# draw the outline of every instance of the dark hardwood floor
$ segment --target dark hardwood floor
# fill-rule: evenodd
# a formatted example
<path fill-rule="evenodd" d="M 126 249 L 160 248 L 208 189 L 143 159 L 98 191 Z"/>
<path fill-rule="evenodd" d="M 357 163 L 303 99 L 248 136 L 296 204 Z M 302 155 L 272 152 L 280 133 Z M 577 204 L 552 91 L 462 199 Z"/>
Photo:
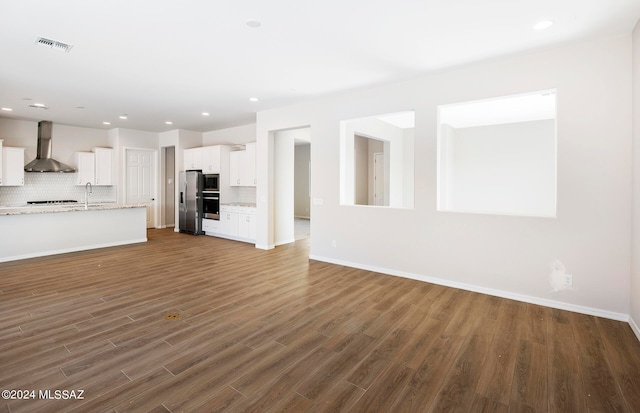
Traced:
<path fill-rule="evenodd" d="M 308 260 L 308 239 L 265 252 L 243 243 L 208 237 L 177 234 L 170 230 L 150 230 L 147 243 L 0 264 L 0 390 L 35 391 L 35 400 L 0 400 L 1 412 L 309 412 L 640 412 L 640 345 L 628 324 L 330 264 Z M 83 391 L 81 400 L 67 399 L 54 390 Z M 39 391 L 51 390 L 50 399 L 41 399 Z"/>

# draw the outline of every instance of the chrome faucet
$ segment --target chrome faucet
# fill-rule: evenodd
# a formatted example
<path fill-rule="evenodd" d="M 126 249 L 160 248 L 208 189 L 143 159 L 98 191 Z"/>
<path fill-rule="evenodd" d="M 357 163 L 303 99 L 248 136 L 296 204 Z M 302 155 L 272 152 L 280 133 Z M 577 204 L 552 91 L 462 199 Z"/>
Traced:
<path fill-rule="evenodd" d="M 87 182 L 85 186 L 85 209 L 88 209 L 88 198 L 91 193 L 92 195 L 92 186 L 90 182 Z"/>

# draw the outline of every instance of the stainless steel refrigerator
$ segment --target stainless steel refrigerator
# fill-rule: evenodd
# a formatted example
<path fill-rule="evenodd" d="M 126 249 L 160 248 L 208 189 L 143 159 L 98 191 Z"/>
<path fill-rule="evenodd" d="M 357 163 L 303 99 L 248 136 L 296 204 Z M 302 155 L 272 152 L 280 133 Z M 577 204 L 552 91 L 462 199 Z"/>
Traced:
<path fill-rule="evenodd" d="M 203 174 L 199 171 L 187 171 L 179 173 L 179 232 L 188 233 L 195 235 L 203 234 L 202 227 L 202 220 L 203 202 L 202 198 L 203 182 Z"/>

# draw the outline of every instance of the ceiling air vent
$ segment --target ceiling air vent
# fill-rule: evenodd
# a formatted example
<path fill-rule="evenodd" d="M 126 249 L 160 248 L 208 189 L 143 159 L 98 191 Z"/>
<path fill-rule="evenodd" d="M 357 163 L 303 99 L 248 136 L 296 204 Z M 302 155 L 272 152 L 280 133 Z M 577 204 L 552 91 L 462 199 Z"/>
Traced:
<path fill-rule="evenodd" d="M 73 46 L 69 44 L 54 40 L 42 37 L 36 37 L 36 44 L 54 49 L 59 50 L 66 52 L 69 52 Z"/>

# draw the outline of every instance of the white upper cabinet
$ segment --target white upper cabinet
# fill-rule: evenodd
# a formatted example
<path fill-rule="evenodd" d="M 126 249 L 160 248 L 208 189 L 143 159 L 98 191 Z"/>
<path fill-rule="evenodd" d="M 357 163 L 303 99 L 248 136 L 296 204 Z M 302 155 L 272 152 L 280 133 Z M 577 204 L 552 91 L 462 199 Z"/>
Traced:
<path fill-rule="evenodd" d="M 24 186 L 24 166 L 25 162 L 24 158 L 25 148 L 10 147 L 0 148 L 1 153 L 2 151 L 2 163 L 0 181 L 3 186 Z"/>
<path fill-rule="evenodd" d="M 95 154 L 91 152 L 77 152 L 75 155 L 76 159 L 77 171 L 77 178 L 76 185 L 84 185 L 88 182 L 95 186 Z"/>
<path fill-rule="evenodd" d="M 201 168 L 203 173 L 218 174 L 220 173 L 221 165 L 221 148 L 220 144 L 215 146 L 209 146 L 201 148 L 201 160 L 202 158 Z"/>
<path fill-rule="evenodd" d="M 255 152 L 255 143 L 248 143 L 244 150 L 230 152 L 229 162 L 230 170 L 229 169 L 230 186 L 256 186 L 256 172 L 255 161 L 256 157 Z"/>
<path fill-rule="evenodd" d="M 229 186 L 242 186 L 244 183 L 244 162 L 246 151 L 234 151 L 230 152 L 229 157 Z"/>
<path fill-rule="evenodd" d="M 219 174 L 221 169 L 221 145 L 217 145 L 213 146 L 201 147 L 185 149 L 183 152 L 184 170 L 200 170 L 204 173 Z"/>
<path fill-rule="evenodd" d="M 184 170 L 202 170 L 202 162 L 203 158 L 202 153 L 202 148 L 198 147 L 199 148 L 195 148 L 185 149 L 183 153 L 184 159 Z"/>
<path fill-rule="evenodd" d="M 104 186 L 108 186 L 113 185 L 113 149 L 109 148 L 93 148 L 92 150 L 95 155 L 95 185 Z"/>
<path fill-rule="evenodd" d="M 92 152 L 76 152 L 77 178 L 76 185 L 86 185 L 87 182 L 97 186 L 108 186 L 113 185 L 113 148 L 98 148 L 92 148 Z"/>

